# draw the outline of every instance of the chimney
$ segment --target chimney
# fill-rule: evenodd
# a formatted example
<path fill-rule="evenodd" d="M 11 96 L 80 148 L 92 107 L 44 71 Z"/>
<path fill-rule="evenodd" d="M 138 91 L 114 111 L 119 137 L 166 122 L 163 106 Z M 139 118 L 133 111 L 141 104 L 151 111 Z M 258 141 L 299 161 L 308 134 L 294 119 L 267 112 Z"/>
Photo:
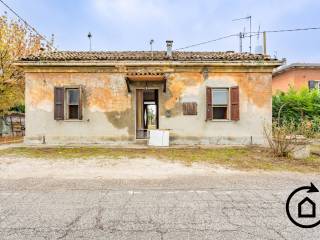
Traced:
<path fill-rule="evenodd" d="M 166 43 L 167 48 L 166 55 L 167 58 L 172 58 L 172 49 L 173 41 L 171 40 L 167 40 Z"/>

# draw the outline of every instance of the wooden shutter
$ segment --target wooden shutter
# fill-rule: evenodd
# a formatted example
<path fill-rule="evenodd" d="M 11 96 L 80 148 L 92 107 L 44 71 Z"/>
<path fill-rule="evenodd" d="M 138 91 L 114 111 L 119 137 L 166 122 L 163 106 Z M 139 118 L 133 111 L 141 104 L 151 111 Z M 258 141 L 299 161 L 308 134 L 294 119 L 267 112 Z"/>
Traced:
<path fill-rule="evenodd" d="M 207 104 L 206 111 L 206 120 L 212 120 L 213 116 L 212 105 L 212 88 L 207 87 L 206 90 L 206 106 Z"/>
<path fill-rule="evenodd" d="M 239 88 L 238 86 L 236 87 L 232 87 L 230 91 L 231 97 L 230 96 L 231 102 L 231 120 L 236 121 L 240 120 L 240 114 L 239 93 Z"/>
<path fill-rule="evenodd" d="M 314 89 L 316 87 L 315 84 L 316 86 L 316 81 L 312 80 L 310 80 L 309 82 L 308 80 L 308 85 L 310 90 Z"/>
<path fill-rule="evenodd" d="M 81 85 L 79 88 L 79 120 L 82 120 L 83 118 L 83 101 L 82 103 L 83 99 L 83 88 Z"/>
<path fill-rule="evenodd" d="M 64 118 L 64 88 L 62 87 L 55 87 L 54 90 L 54 119 L 57 120 L 63 120 Z"/>
<path fill-rule="evenodd" d="M 197 103 L 195 102 L 185 102 L 187 103 L 183 103 L 183 115 L 197 115 Z"/>

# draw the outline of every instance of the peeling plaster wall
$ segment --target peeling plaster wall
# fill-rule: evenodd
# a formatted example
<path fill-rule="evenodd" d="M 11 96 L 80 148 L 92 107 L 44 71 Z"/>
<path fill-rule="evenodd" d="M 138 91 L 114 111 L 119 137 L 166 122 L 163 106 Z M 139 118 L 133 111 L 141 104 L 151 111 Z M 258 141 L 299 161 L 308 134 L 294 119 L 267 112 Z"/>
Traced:
<path fill-rule="evenodd" d="M 168 74 L 167 92 L 163 93 L 163 84 L 149 84 L 148 87 L 159 89 L 159 129 L 170 129 L 171 143 L 176 144 L 264 144 L 263 124 L 271 124 L 271 97 L 272 93 L 271 84 L 272 76 L 270 71 L 253 72 L 247 71 L 240 72 L 236 71 L 220 72 L 209 71 L 207 75 L 193 69 L 188 70 L 172 71 Z M 145 87 L 138 83 L 131 86 L 132 92 L 128 94 L 125 79 L 125 73 L 97 72 L 26 72 L 26 143 L 41 143 L 45 137 L 46 143 L 58 144 L 71 143 L 124 143 L 135 142 L 135 89 Z M 206 86 L 215 87 L 230 87 L 239 85 L 240 91 L 240 121 L 205 121 L 206 107 L 206 102 L 205 92 Z M 83 121 L 54 121 L 53 116 L 53 94 L 54 86 L 73 86 L 80 85 L 84 88 L 83 111 Z M 183 116 L 182 111 L 182 102 L 198 102 L 198 114 L 194 116 Z"/>
<path fill-rule="evenodd" d="M 171 114 L 170 118 L 165 117 L 163 113 L 160 119 L 160 128 L 169 129 L 172 137 L 171 142 L 178 144 L 250 144 L 266 144 L 263 132 L 263 128 L 264 124 L 271 124 L 272 116 L 272 106 L 271 100 L 272 90 L 271 85 L 272 77 L 270 73 L 210 73 L 205 80 L 201 73 L 194 74 L 186 73 L 175 73 L 170 76 L 168 87 L 170 91 L 165 98 L 164 106 L 161 112 L 170 110 Z M 213 87 L 226 87 L 239 86 L 240 92 L 240 121 L 205 121 L 206 116 L 206 86 Z M 197 102 L 198 106 L 198 114 L 195 116 L 183 116 L 181 107 L 183 102 Z"/>
<path fill-rule="evenodd" d="M 127 93 L 127 87 L 122 74 L 90 73 L 26 73 L 26 142 L 42 142 L 44 136 L 47 143 L 59 143 L 68 142 L 72 143 L 87 142 L 93 143 L 119 141 L 126 141 L 133 140 L 134 127 L 131 95 Z M 53 95 L 55 86 L 79 86 L 80 84 L 83 89 L 83 120 L 57 121 L 54 120 L 54 97 Z"/>

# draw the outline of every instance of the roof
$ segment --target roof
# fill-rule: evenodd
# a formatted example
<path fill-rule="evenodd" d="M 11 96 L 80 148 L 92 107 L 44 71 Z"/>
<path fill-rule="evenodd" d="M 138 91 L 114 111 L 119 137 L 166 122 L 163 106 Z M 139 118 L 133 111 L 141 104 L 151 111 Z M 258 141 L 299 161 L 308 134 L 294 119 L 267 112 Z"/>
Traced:
<path fill-rule="evenodd" d="M 291 63 L 293 64 L 285 65 L 281 66 L 274 70 L 273 75 L 277 75 L 285 72 L 290 70 L 297 69 L 320 69 L 320 63 Z"/>
<path fill-rule="evenodd" d="M 274 59 L 267 55 L 258 54 L 242 53 L 237 53 L 232 51 L 222 52 L 197 52 L 175 51 L 172 52 L 172 57 L 168 58 L 165 51 L 98 51 L 100 52 L 92 51 L 88 52 L 82 51 L 56 51 L 52 52 L 43 52 L 39 54 L 26 56 L 21 58 L 19 62 L 37 62 L 48 61 L 52 62 L 71 61 L 169 61 L 213 61 L 211 62 L 220 61 L 279 61 L 276 59 Z"/>

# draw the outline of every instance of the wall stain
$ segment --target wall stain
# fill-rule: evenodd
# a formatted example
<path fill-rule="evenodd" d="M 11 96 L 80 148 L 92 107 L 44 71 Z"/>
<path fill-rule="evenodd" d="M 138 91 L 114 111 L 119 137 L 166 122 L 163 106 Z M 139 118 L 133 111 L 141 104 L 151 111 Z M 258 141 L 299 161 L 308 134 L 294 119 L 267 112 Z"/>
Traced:
<path fill-rule="evenodd" d="M 133 121 L 131 121 L 131 111 L 132 110 L 128 109 L 124 111 L 119 111 L 105 112 L 105 114 L 111 124 L 116 128 L 121 129 L 129 127 L 128 128 L 128 132 L 132 132 L 132 130 L 134 126 Z"/>
<path fill-rule="evenodd" d="M 255 105 L 259 107 L 263 107 L 270 104 L 271 100 L 272 89 L 271 84 L 272 78 L 270 74 L 254 73 L 210 73 L 208 79 L 219 79 L 223 80 L 231 79 L 236 82 L 239 86 L 241 92 Z"/>
<path fill-rule="evenodd" d="M 181 96 L 186 92 L 187 88 L 189 92 L 192 92 L 192 87 L 196 92 L 198 87 L 202 82 L 203 84 L 203 77 L 201 73 L 177 73 L 175 74 L 171 74 L 169 77 L 168 81 L 169 81 L 168 87 L 169 93 L 167 97 L 166 95 L 164 106 L 165 110 L 170 110 L 172 116 L 181 115 L 182 113 L 182 104 L 180 101 Z"/>

